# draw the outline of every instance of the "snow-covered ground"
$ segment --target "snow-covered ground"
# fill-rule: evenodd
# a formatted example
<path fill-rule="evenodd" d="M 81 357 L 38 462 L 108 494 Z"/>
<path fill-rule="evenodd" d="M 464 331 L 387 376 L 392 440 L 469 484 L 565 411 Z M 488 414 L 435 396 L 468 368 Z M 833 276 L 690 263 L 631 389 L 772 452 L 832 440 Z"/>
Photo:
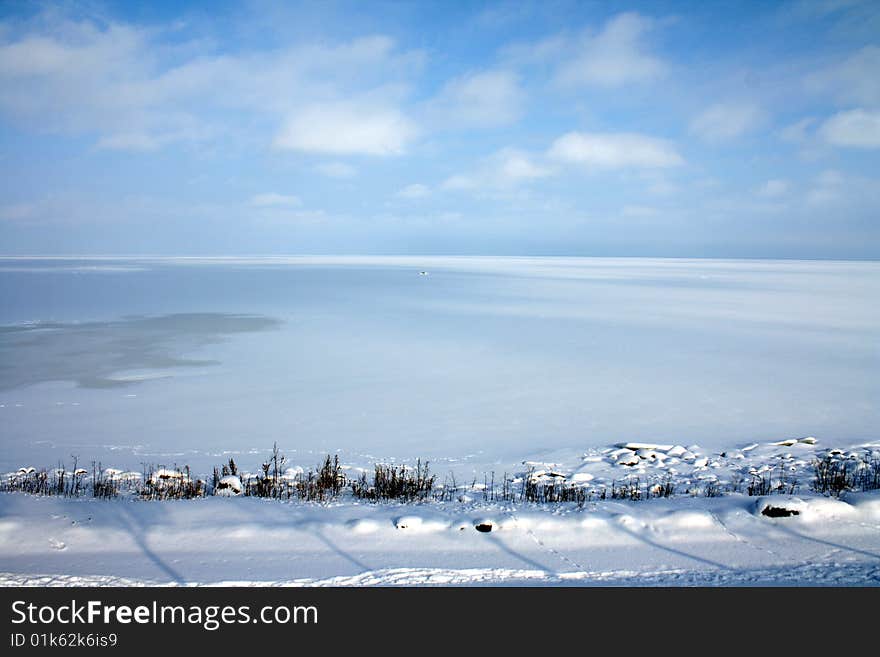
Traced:
<path fill-rule="evenodd" d="M 453 501 L 410 504 L 357 502 L 348 495 L 326 505 L 229 496 L 174 501 L 104 500 L 39 497 L 10 493 L 0 496 L 0 584 L 9 585 L 491 585 L 880 585 L 880 491 L 846 493 L 839 499 L 812 493 L 807 479 L 813 458 L 832 452 L 839 459 L 876 454 L 876 444 L 833 450 L 809 440 L 792 440 L 703 454 L 697 446 L 633 445 L 592 450 L 558 463 L 523 463 L 524 471 L 540 478 L 562 478 L 594 492 L 582 507 L 574 503 L 541 504 L 483 499 L 480 483 L 470 487 Z M 637 500 L 599 499 L 598 492 L 608 482 L 640 481 L 644 489 L 657 471 L 674 484 L 674 497 Z M 787 470 L 788 488 L 796 480 L 794 494 L 746 495 L 747 481 L 738 492 L 731 492 L 739 474 L 757 477 Z M 718 497 L 706 497 L 706 482 L 715 482 L 725 493 Z M 767 506 L 784 510 L 780 518 L 763 514 Z"/>

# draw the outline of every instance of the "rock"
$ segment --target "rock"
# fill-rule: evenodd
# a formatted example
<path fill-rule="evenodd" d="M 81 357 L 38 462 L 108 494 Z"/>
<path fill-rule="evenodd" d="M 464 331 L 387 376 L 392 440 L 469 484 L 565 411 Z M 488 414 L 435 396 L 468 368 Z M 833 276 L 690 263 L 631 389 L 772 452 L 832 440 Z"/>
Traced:
<path fill-rule="evenodd" d="M 628 442 L 626 443 L 618 443 L 615 447 L 623 448 L 635 451 L 643 449 L 656 451 L 667 452 L 673 449 L 673 445 L 638 442 Z"/>
<path fill-rule="evenodd" d="M 769 504 L 762 509 L 761 514 L 768 517 L 775 518 L 795 516 L 801 513 L 795 509 L 790 509 L 783 507 L 776 507 Z"/>

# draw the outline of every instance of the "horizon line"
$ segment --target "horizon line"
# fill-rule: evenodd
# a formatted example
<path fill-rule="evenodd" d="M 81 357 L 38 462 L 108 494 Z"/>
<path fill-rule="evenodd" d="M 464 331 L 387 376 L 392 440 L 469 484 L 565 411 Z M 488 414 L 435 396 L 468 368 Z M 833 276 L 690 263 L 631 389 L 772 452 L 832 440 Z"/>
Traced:
<path fill-rule="evenodd" d="M 679 255 L 609 255 L 559 254 L 510 254 L 414 253 L 410 254 L 392 253 L 377 254 L 339 253 L 300 253 L 278 254 L 257 253 L 249 254 L 128 254 L 124 253 L 112 254 L 34 254 L 0 254 L 0 260 L 17 260 L 40 259 L 44 260 L 109 259 L 145 260 L 150 259 L 177 260 L 188 259 L 211 259 L 215 260 L 251 258 L 257 259 L 302 258 L 456 258 L 468 259 L 485 258 L 513 259 L 546 258 L 616 259 L 697 260 L 777 261 L 836 262 L 880 262 L 880 257 L 805 257 L 783 256 L 711 256 Z"/>

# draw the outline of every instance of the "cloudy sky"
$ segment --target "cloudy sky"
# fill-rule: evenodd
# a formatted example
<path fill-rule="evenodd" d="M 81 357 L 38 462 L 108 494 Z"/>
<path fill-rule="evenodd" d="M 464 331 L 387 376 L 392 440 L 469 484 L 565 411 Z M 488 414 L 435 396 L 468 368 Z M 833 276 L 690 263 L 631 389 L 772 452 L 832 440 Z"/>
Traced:
<path fill-rule="evenodd" d="M 424 2 L 36 3 L 2 2 L 0 10 L 0 254 L 168 254 L 423 253 L 845 258 L 880 258 L 880 2 L 833 0 L 781 2 Z"/>

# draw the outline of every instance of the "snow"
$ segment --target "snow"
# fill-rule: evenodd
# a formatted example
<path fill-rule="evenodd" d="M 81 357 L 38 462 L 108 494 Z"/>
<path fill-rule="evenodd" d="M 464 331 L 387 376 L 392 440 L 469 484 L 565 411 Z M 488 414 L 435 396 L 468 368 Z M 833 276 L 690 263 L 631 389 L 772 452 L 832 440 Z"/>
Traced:
<path fill-rule="evenodd" d="M 807 479 L 811 459 L 825 454 L 877 456 L 880 446 L 873 443 L 836 448 L 796 441 L 798 448 L 773 442 L 699 455 L 713 465 L 711 470 L 671 458 L 651 458 L 657 446 L 631 445 L 627 449 L 639 466 L 622 466 L 614 449 L 603 448 L 560 456 L 539 478 L 593 491 L 586 503 L 533 504 L 519 500 L 493 501 L 486 486 L 464 486 L 454 501 L 430 501 L 414 504 L 364 503 L 347 495 L 323 504 L 259 499 L 234 494 L 242 484 L 237 476 L 222 477 L 224 494 L 193 500 L 145 501 L 126 496 L 111 500 L 33 496 L 17 493 L 0 493 L 0 585 L 274 585 L 297 586 L 438 585 L 643 585 L 647 586 L 788 584 L 795 585 L 880 585 L 880 491 L 845 493 L 840 499 L 811 493 Z M 779 473 L 781 464 L 802 481 L 795 492 L 756 496 L 729 490 L 737 475 Z M 633 500 L 597 496 L 596 491 L 639 478 L 643 485 L 659 473 L 676 486 L 674 497 Z M 709 481 L 725 490 L 719 498 L 704 495 Z M 519 481 L 542 461 L 526 460 Z"/>
<path fill-rule="evenodd" d="M 120 585 L 143 584 L 194 585 L 469 585 L 500 584 L 749 585 L 765 583 L 880 585 L 880 496 L 869 494 L 853 495 L 851 500 L 831 500 L 812 496 L 756 498 L 734 495 L 718 498 L 686 498 L 630 502 L 608 501 L 577 506 L 434 503 L 408 508 L 393 504 L 367 505 L 348 503 L 321 505 L 276 502 L 252 498 L 154 502 L 45 498 L 6 493 L 0 497 L 0 585 Z M 759 515 L 765 503 L 796 506 L 804 512 L 788 518 L 769 518 Z"/>

